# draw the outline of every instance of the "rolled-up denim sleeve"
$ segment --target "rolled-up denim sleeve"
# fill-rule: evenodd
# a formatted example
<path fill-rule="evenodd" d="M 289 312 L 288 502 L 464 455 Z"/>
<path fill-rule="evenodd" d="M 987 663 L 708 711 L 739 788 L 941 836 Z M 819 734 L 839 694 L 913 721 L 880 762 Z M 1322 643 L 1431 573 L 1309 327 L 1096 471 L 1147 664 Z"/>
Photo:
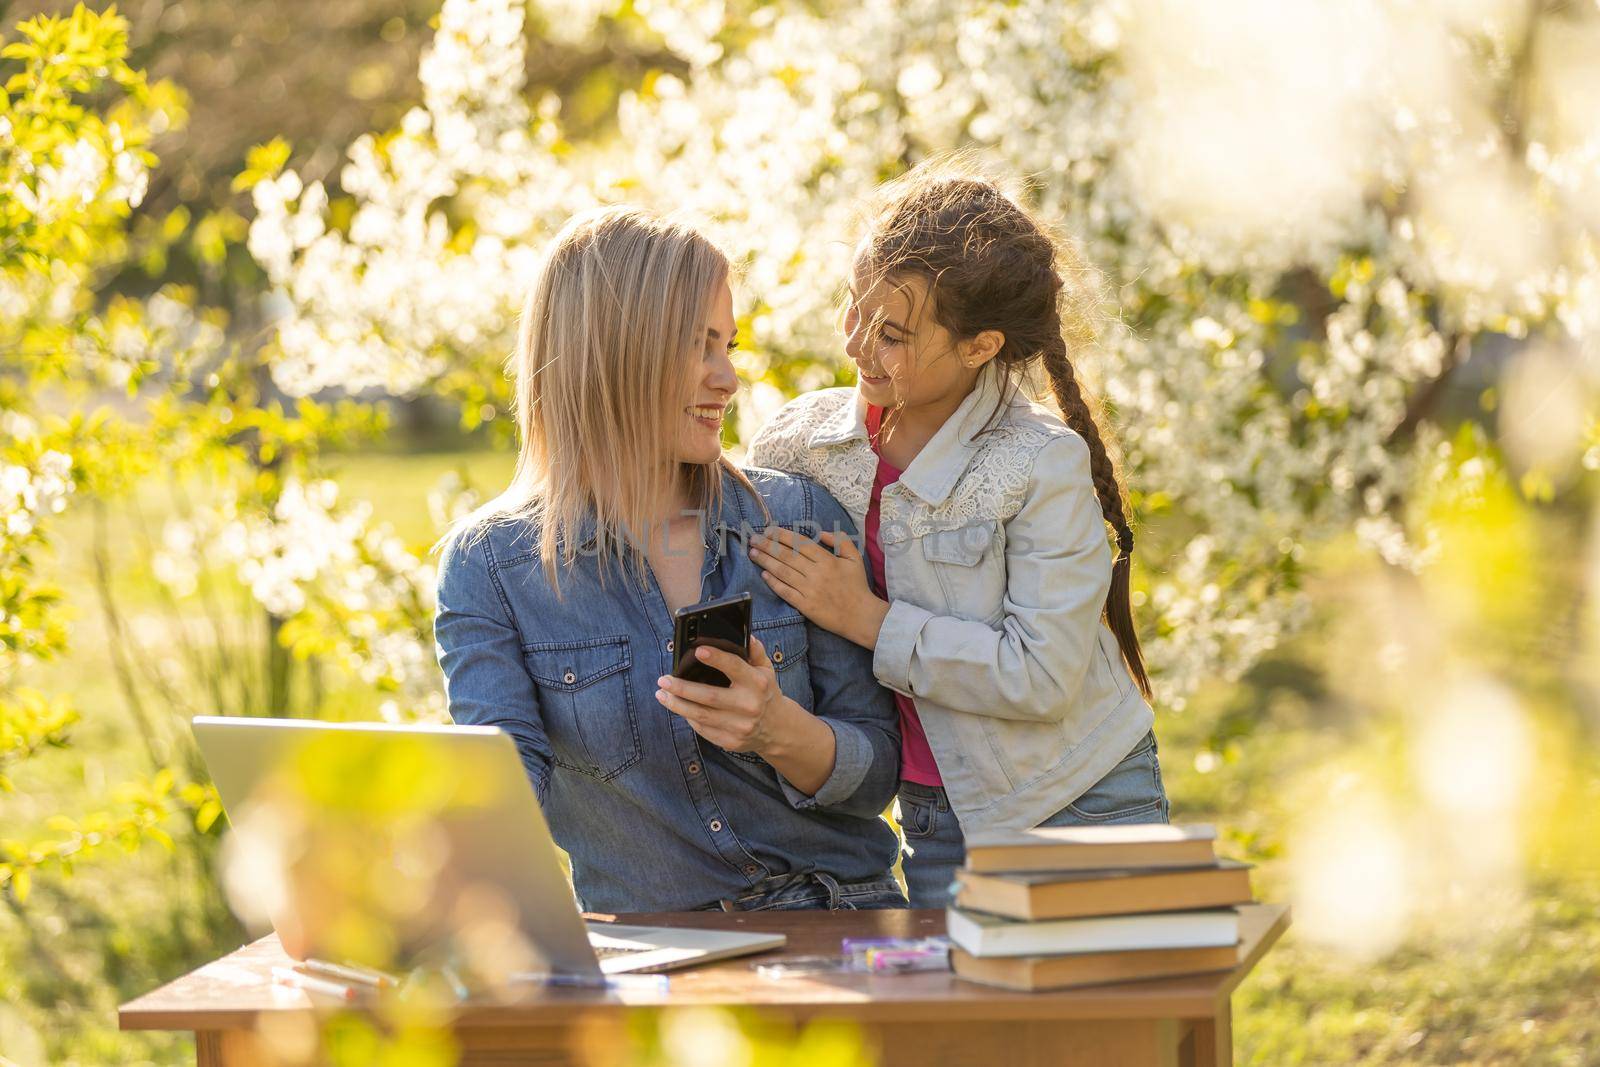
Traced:
<path fill-rule="evenodd" d="M 872 818 L 884 812 L 898 787 L 900 748 L 898 716 L 891 693 L 880 685 L 872 673 L 872 653 L 853 642 L 808 622 L 808 662 L 815 712 L 831 729 L 835 738 L 835 760 L 832 772 L 815 794 L 806 795 L 779 776 L 786 796 L 797 809 L 821 808 Z M 814 496 L 814 520 L 821 530 L 836 530 L 855 539 L 857 530 L 845 511 L 821 487 L 809 486 Z"/>
<path fill-rule="evenodd" d="M 450 539 L 440 555 L 434 628 L 437 659 L 443 671 L 449 714 L 458 725 L 495 726 L 512 736 L 529 779 L 542 803 L 547 793 L 552 754 L 543 726 L 536 688 L 524 665 L 520 636 L 491 570 L 492 552 L 486 536 L 467 530 Z"/>
<path fill-rule="evenodd" d="M 1076 434 L 1052 440 L 1036 457 L 1024 503 L 1007 525 L 1005 613 L 999 626 L 933 613 L 909 602 L 894 601 L 879 631 L 874 657 L 876 676 L 889 688 L 910 696 L 931 695 L 943 706 L 972 714 L 1026 721 L 1058 721 L 1073 705 L 1096 649 L 1103 608 L 1111 577 L 1112 561 L 1102 515 L 1091 477 L 1087 444 Z"/>

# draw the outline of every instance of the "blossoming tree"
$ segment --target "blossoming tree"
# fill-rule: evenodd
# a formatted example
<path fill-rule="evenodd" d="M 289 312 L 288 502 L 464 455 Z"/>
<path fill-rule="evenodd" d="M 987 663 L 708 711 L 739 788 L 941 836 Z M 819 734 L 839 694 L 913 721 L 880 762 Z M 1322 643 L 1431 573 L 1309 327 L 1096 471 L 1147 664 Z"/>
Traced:
<path fill-rule="evenodd" d="M 221 809 L 173 712 L 234 710 L 220 691 L 219 678 L 236 683 L 238 652 L 213 639 L 203 650 L 182 638 L 184 618 L 142 643 L 128 631 L 103 573 L 98 586 L 114 674 L 136 726 L 138 774 L 76 810 L 16 818 L 6 795 L 26 786 L 29 759 L 69 743 L 79 715 L 71 692 L 46 691 L 31 682 L 40 667 L 70 651 L 66 593 L 42 577 L 57 515 L 81 507 L 96 531 L 97 561 L 104 572 L 108 503 L 125 504 L 137 485 L 219 471 L 239 491 L 228 498 L 253 520 L 245 535 L 302 497 L 292 488 L 323 445 L 374 429 L 371 412 L 305 401 L 288 412 L 264 399 L 251 360 L 226 342 L 222 312 L 198 307 L 193 289 L 173 284 L 123 293 L 114 282 L 121 271 L 161 250 L 165 224 L 142 236 L 130 223 L 156 161 L 149 144 L 185 119 L 186 100 L 169 82 L 151 83 L 127 62 L 127 23 L 113 12 L 97 13 L 78 6 L 68 15 L 28 19 L 0 36 L 0 336 L 0 806 L 0 889 L 21 905 L 40 869 L 68 870 L 105 846 L 118 844 L 131 851 L 152 839 L 173 848 L 176 816 L 183 815 L 204 838 Z M 356 656 L 368 643 L 359 623 L 395 611 L 392 602 L 335 589 L 344 643 L 327 653 Z M 368 585 L 381 587 L 388 544 L 362 526 L 360 548 L 346 554 L 358 564 L 372 556 Z M 200 708 L 185 705 L 171 679 L 186 668 L 209 702 Z M 428 624 L 418 609 L 386 631 L 415 633 Z M 249 541 L 256 557 L 274 552 L 271 536 Z M 104 401 L 120 392 L 129 402 L 116 408 Z M 163 699 L 159 709 L 140 695 L 152 691 Z M 95 599 L 87 589 L 74 589 L 75 599 Z"/>
<path fill-rule="evenodd" d="M 575 209 L 619 199 L 699 213 L 742 266 L 748 392 L 737 423 L 744 437 L 789 393 L 841 380 L 833 311 L 848 260 L 857 208 L 878 180 L 932 151 L 973 145 L 1032 182 L 1034 200 L 1105 274 L 1103 343 L 1080 357 L 1112 409 L 1145 538 L 1142 618 L 1164 701 L 1176 706 L 1202 678 L 1238 675 L 1304 617 L 1303 546 L 1352 530 L 1395 565 L 1425 566 L 1430 533 L 1407 509 L 1414 492 L 1462 457 L 1434 410 L 1444 381 L 1479 348 L 1536 338 L 1540 372 L 1573 375 L 1575 397 L 1587 398 L 1600 358 L 1600 110 L 1593 106 L 1600 21 L 1583 5 L 1431 2 L 1404 6 L 1244 3 L 1201 11 L 1175 0 L 794 3 L 447 0 L 420 70 L 425 99 L 398 126 L 351 145 L 338 197 L 283 170 L 256 183 L 249 246 L 285 301 L 270 360 L 277 384 L 297 395 L 337 386 L 405 396 L 434 391 L 458 399 L 469 424 L 504 411 L 512 321 L 542 240 Z M 612 133 L 575 144 L 565 137 L 559 100 L 524 94 L 524 24 L 580 49 L 598 26 L 620 24 L 682 57 L 679 73 L 653 72 L 621 96 Z M 1559 428 L 1518 457 L 1531 492 L 1600 466 L 1592 404 L 1581 399 Z"/>

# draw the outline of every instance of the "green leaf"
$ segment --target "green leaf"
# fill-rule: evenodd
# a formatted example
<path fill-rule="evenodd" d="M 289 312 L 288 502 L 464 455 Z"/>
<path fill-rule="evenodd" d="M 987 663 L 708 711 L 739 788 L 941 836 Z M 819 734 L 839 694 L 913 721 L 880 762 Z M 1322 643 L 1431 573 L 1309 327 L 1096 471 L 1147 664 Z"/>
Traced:
<path fill-rule="evenodd" d="M 236 192 L 247 190 L 261 181 L 275 177 L 288 162 L 292 149 L 287 141 L 280 137 L 275 137 L 271 141 L 252 147 L 247 154 L 246 168 L 235 177 L 231 187 Z"/>
<path fill-rule="evenodd" d="M 1532 502 L 1549 504 L 1555 498 L 1555 483 L 1547 472 L 1539 469 L 1529 469 L 1520 480 L 1520 488 L 1524 497 Z"/>
<path fill-rule="evenodd" d="M 213 799 L 207 801 L 200 806 L 195 817 L 195 824 L 197 831 L 203 834 L 208 832 L 222 813 L 222 806 L 217 800 Z"/>

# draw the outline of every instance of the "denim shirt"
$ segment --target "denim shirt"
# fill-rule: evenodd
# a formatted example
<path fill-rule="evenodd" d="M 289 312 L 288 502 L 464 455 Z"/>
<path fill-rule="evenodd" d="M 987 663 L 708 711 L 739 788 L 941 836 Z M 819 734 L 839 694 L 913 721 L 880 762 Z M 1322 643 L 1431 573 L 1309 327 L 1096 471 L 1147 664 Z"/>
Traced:
<path fill-rule="evenodd" d="M 435 634 L 451 715 L 458 724 L 499 726 L 513 737 L 558 844 L 569 854 L 580 907 L 615 912 L 689 909 L 750 893 L 774 876 L 820 872 L 844 883 L 888 875 L 897 853 L 897 837 L 880 817 L 896 789 L 900 738 L 892 698 L 874 679 L 870 652 L 811 624 L 770 590 L 746 553 L 746 537 L 766 524 L 759 506 L 731 475 L 724 473 L 721 510 L 703 521 L 702 600 L 747 591 L 752 595 L 752 631 L 767 650 L 783 693 L 829 724 L 836 741 L 835 768 L 813 796 L 798 790 L 757 754 L 726 751 L 702 738 L 655 699 L 657 677 L 672 672 L 673 620 L 652 572 L 583 552 L 560 573 L 558 597 L 537 554 L 537 526 L 525 517 L 494 520 L 463 531 L 447 543 L 440 563 Z M 855 530 L 844 510 L 814 482 L 778 472 L 750 470 L 773 523 L 814 537 L 819 529 Z"/>

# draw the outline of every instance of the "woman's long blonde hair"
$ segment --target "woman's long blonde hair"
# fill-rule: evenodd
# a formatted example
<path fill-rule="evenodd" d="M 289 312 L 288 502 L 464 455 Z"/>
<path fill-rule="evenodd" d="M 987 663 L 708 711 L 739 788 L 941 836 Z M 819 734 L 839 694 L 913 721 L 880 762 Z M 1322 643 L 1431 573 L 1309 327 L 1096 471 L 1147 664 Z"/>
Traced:
<path fill-rule="evenodd" d="M 597 553 L 603 561 L 619 561 L 625 554 L 641 565 L 655 525 L 670 514 L 685 483 L 691 499 L 711 513 L 720 505 L 721 469 L 729 470 L 748 488 L 748 480 L 723 457 L 711 464 L 682 464 L 669 452 L 692 387 L 691 362 L 700 359 L 714 295 L 731 274 L 727 257 L 693 227 L 631 207 L 607 207 L 574 216 L 553 240 L 524 306 L 516 349 L 510 361 L 515 373 L 515 413 L 521 444 L 511 483 L 504 492 L 455 524 L 442 543 L 458 532 L 508 518 L 531 518 L 538 528 L 538 553 L 555 587 L 559 566 L 570 565 L 581 551 Z M 593 523 L 593 544 L 580 533 L 589 518 Z"/>

